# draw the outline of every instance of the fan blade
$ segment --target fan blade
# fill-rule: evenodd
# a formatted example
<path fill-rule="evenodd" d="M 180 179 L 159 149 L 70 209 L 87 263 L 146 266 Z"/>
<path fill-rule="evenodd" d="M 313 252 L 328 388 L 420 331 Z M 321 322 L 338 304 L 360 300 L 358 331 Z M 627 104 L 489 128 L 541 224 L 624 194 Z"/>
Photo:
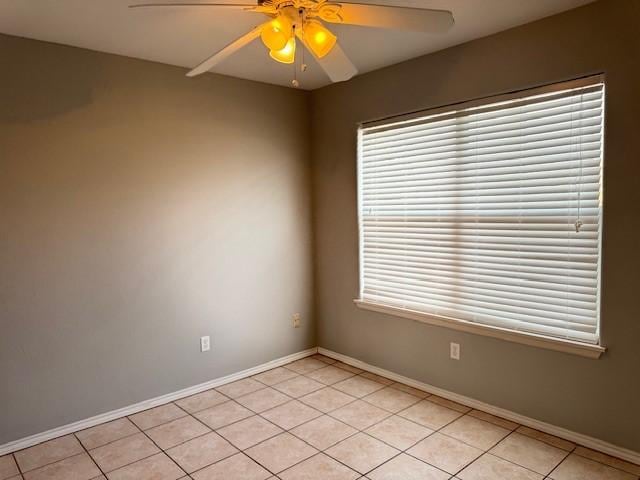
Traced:
<path fill-rule="evenodd" d="M 325 57 L 317 59 L 317 61 L 333 82 L 339 82 L 349 80 L 358 73 L 357 69 L 343 51 L 339 44 L 336 43 L 330 52 Z"/>
<path fill-rule="evenodd" d="M 454 24 L 454 17 L 450 11 L 409 7 L 399 7 L 358 3 L 338 0 L 337 4 L 328 4 L 320 9 L 319 14 L 322 19 L 328 22 L 373 27 L 433 33 L 440 33 L 449 30 Z"/>
<path fill-rule="evenodd" d="M 237 3 L 147 3 L 143 4 L 132 4 L 127 8 L 144 8 L 167 7 L 224 7 L 247 8 L 253 8 L 258 6 L 258 3 L 251 4 L 243 3 L 245 4 Z"/>
<path fill-rule="evenodd" d="M 201 74 L 209 70 L 227 58 L 231 55 L 250 43 L 254 40 L 259 37 L 264 24 L 256 27 L 246 34 L 232 42 L 216 53 L 204 61 L 195 68 L 186 74 L 189 77 L 193 77 Z"/>
<path fill-rule="evenodd" d="M 309 47 L 302 36 L 296 31 L 296 35 L 306 48 L 313 56 L 320 66 L 334 83 L 348 80 L 357 74 L 358 70 L 349 59 L 338 43 L 336 43 L 329 53 L 325 56 L 321 58 L 317 57 Z"/>

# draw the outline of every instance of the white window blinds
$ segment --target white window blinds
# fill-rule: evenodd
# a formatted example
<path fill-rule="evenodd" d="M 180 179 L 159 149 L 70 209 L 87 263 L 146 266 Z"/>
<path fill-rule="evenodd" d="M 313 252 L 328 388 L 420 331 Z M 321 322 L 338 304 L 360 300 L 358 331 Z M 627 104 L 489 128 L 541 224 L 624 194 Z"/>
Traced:
<path fill-rule="evenodd" d="M 601 224 L 604 85 L 592 80 L 578 87 L 557 86 L 552 93 L 524 93 L 507 101 L 487 101 L 484 105 L 372 126 L 363 126 L 359 131 L 359 194 L 361 301 L 427 313 L 434 316 L 594 344 L 599 343 L 599 260 Z"/>

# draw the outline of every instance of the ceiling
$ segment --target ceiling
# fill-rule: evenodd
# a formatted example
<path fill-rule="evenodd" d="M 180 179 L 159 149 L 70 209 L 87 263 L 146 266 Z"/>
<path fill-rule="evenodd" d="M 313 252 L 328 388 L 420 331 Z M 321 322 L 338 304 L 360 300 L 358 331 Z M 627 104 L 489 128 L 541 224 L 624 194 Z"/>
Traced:
<path fill-rule="evenodd" d="M 189 68 L 194 67 L 217 50 L 259 23 L 263 17 L 259 14 L 232 9 L 197 7 L 193 8 L 127 9 L 128 5 L 137 0 L 0 0 L 0 33 L 53 42 Z M 331 25 L 345 51 L 361 73 L 373 70 L 494 33 L 589 3 L 594 0 L 360 0 L 364 3 L 426 7 L 452 10 L 456 25 L 446 34 L 427 34 L 339 25 Z M 290 86 L 294 67 L 273 62 L 259 39 L 213 69 L 215 73 L 281 85 Z M 298 76 L 303 89 L 314 89 L 329 84 L 329 80 L 308 54 L 308 70 Z"/>

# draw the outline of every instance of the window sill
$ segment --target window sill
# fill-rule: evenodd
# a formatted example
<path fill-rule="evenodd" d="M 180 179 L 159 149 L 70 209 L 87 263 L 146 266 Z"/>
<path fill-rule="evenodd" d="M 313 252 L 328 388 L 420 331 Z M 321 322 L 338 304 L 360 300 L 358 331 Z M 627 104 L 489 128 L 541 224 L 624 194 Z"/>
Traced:
<path fill-rule="evenodd" d="M 358 308 L 405 318 L 429 324 L 500 339 L 536 347 L 568 353 L 594 359 L 598 359 L 607 349 L 598 345 L 591 345 L 569 340 L 552 338 L 525 332 L 520 332 L 497 327 L 477 324 L 470 322 L 434 316 L 422 312 L 355 299 L 354 302 Z"/>

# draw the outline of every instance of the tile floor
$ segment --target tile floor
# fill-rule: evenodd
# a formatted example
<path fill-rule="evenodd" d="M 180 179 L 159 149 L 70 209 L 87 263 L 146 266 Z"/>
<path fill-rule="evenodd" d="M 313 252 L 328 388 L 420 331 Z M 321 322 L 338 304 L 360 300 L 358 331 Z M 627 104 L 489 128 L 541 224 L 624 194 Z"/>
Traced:
<path fill-rule="evenodd" d="M 315 355 L 243 380 L 38 445 L 0 458 L 0 480 L 288 480 L 539 480 L 639 480 L 640 467 L 517 424 L 470 408 L 321 356 Z"/>

